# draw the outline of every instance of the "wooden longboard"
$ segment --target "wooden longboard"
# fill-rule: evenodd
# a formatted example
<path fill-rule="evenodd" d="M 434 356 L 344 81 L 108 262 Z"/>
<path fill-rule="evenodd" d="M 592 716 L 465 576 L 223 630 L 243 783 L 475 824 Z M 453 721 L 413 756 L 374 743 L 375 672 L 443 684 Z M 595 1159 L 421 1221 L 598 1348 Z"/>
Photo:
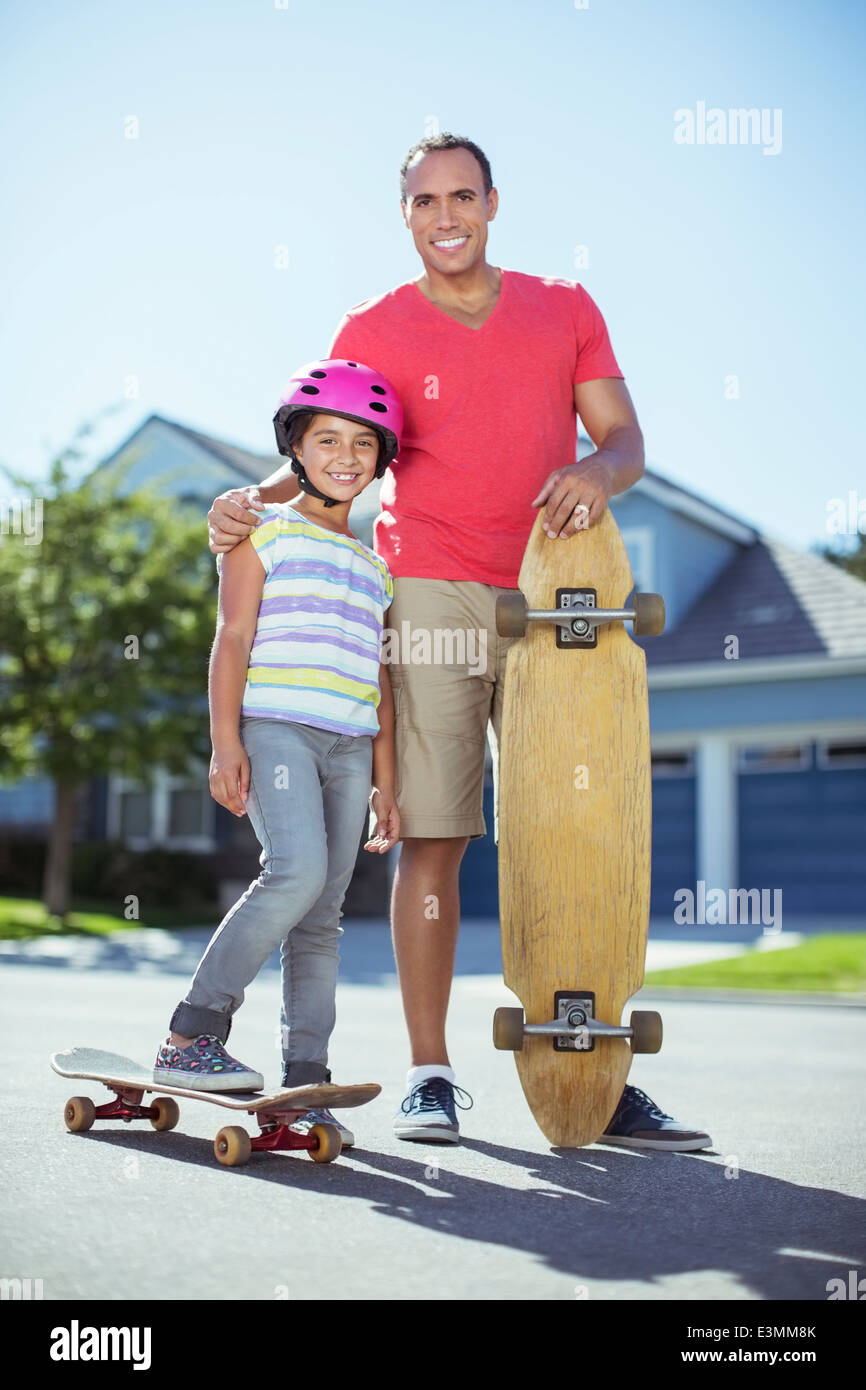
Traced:
<path fill-rule="evenodd" d="M 560 991 L 591 991 L 597 1019 L 619 1026 L 624 1004 L 643 982 L 650 896 L 651 768 L 645 656 L 619 620 L 598 627 L 595 648 L 558 648 L 554 624 L 534 620 L 508 654 L 499 767 L 499 873 L 504 981 L 523 1003 L 527 1024 L 542 1024 L 557 1017 L 556 993 Z M 597 1141 L 613 1115 L 628 1075 L 633 1052 L 626 1037 L 595 1038 L 592 1050 L 564 1050 L 551 1036 L 527 1035 L 515 1057 L 522 1087 L 539 1127 L 554 1146 L 580 1147 Z M 624 544 L 609 510 L 597 524 L 567 539 L 549 540 L 537 517 L 520 571 L 519 587 L 531 609 L 557 609 L 557 589 L 590 588 L 597 591 L 596 608 L 623 608 L 634 584 Z"/>
<path fill-rule="evenodd" d="M 97 1107 L 86 1097 L 73 1097 L 64 1110 L 67 1127 L 75 1132 L 87 1131 L 97 1119 L 148 1119 L 159 1131 L 173 1128 L 180 1116 L 173 1097 L 202 1101 L 235 1111 L 243 1111 L 257 1116 L 262 1133 L 251 1138 L 244 1129 L 234 1126 L 219 1131 L 213 1149 L 219 1162 L 228 1166 L 244 1163 L 253 1150 L 304 1149 L 318 1162 L 330 1162 L 341 1153 L 340 1131 L 330 1124 L 315 1125 L 308 1133 L 297 1133 L 290 1127 L 310 1110 L 353 1108 L 369 1103 L 382 1091 L 375 1082 L 343 1086 L 331 1083 L 309 1084 L 272 1092 L 214 1092 L 155 1082 L 153 1071 L 123 1056 L 96 1049 L 79 1047 L 51 1055 L 50 1066 L 61 1076 L 97 1082 L 116 1092 L 114 1102 Z M 169 1098 L 150 1105 L 142 1103 L 145 1094 Z"/>

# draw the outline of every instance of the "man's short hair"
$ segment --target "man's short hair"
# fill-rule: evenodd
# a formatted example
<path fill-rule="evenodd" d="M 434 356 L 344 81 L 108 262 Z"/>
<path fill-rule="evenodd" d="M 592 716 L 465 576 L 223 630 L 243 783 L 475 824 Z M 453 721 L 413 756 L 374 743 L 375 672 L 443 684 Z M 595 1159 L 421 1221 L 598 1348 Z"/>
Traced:
<path fill-rule="evenodd" d="M 442 150 L 465 149 L 475 157 L 482 171 L 485 195 L 489 195 L 493 187 L 492 173 L 489 161 L 479 146 L 467 138 L 446 132 L 426 138 L 411 148 L 403 161 L 400 171 L 400 182 L 401 202 L 405 203 L 407 196 L 407 173 L 409 166 L 418 155 Z"/>

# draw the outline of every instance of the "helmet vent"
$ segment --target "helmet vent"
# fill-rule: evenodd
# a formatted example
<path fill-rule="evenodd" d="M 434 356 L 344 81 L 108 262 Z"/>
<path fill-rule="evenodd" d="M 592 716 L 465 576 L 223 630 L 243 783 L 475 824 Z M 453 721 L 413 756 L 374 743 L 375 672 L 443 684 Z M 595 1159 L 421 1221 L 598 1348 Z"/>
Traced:
<path fill-rule="evenodd" d="M 300 389 L 302 393 L 310 395 L 316 395 L 320 393 L 318 387 L 310 385 L 303 385 Z"/>
<path fill-rule="evenodd" d="M 382 413 L 387 413 L 388 407 L 379 401 L 373 401 L 369 403 L 369 408 L 374 411 Z"/>
<path fill-rule="evenodd" d="M 325 378 L 328 374 L 323 370 L 318 369 L 310 372 L 310 376 L 313 378 Z"/>

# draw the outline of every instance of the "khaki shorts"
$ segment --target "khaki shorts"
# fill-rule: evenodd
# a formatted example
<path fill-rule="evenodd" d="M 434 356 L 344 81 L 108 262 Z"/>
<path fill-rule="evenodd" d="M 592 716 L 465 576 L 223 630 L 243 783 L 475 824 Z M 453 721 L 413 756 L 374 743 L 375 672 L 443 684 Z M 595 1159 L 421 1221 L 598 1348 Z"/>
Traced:
<path fill-rule="evenodd" d="M 489 737 L 496 786 L 506 655 L 514 639 L 499 638 L 495 628 L 495 599 L 507 590 L 478 583 L 398 577 L 383 639 L 383 659 L 388 665 L 395 703 L 396 787 L 403 838 L 476 838 L 486 834 L 483 807 L 485 737 Z"/>

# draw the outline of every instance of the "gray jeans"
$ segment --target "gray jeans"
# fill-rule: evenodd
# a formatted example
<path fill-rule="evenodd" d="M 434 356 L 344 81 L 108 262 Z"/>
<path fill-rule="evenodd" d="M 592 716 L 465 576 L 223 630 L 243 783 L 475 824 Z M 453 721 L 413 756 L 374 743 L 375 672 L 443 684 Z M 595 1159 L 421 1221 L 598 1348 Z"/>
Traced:
<path fill-rule="evenodd" d="M 188 1037 L 211 1033 L 225 1043 L 233 1015 L 243 1002 L 244 992 L 277 945 L 281 943 L 282 987 L 281 1030 L 285 1085 L 328 1080 L 328 1042 L 334 1026 L 341 908 L 353 871 L 366 818 L 372 771 L 372 739 L 368 736 L 346 736 L 283 720 L 242 716 L 239 732 L 252 767 L 247 813 L 262 847 L 260 874 L 224 918 L 205 951 L 187 995 L 173 1013 L 170 1029 Z"/>

